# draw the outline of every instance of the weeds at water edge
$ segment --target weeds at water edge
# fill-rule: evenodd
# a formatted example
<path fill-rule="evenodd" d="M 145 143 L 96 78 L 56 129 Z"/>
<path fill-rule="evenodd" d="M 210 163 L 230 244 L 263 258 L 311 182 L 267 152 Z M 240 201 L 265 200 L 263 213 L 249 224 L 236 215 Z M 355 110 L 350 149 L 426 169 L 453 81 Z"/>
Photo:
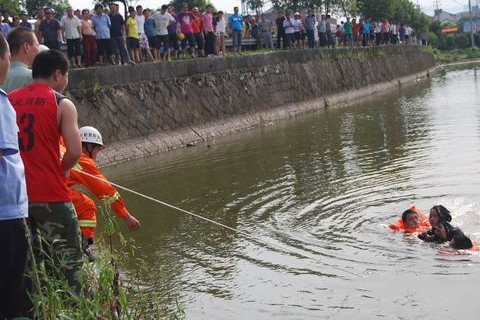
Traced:
<path fill-rule="evenodd" d="M 132 241 L 127 241 L 120 232 L 116 221 L 108 207 L 104 206 L 100 212 L 104 216 L 106 223 L 102 233 L 97 237 L 96 241 L 98 252 L 94 263 L 84 263 L 83 275 L 85 287 L 80 294 L 76 294 L 69 286 L 56 267 L 46 273 L 45 268 L 36 268 L 35 277 L 40 288 L 31 295 L 35 317 L 43 320 L 108 320 L 131 320 L 184 319 L 185 315 L 183 308 L 178 302 L 178 297 L 174 296 L 167 297 L 154 290 L 150 290 L 143 284 L 140 276 L 146 269 L 146 263 L 139 257 L 135 253 L 137 249 Z M 127 264 L 132 265 L 132 260 L 137 267 L 134 273 L 127 273 Z M 47 265 L 53 265 L 53 258 L 47 257 Z"/>

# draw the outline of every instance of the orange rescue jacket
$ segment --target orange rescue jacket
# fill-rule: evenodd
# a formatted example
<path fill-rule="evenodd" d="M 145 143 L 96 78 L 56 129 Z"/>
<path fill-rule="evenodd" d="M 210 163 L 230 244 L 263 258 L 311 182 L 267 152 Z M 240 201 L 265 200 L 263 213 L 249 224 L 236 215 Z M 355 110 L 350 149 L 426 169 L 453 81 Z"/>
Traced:
<path fill-rule="evenodd" d="M 81 156 L 75 167 L 70 170 L 67 182 L 70 197 L 77 213 L 79 224 L 82 234 L 86 238 L 93 238 L 96 225 L 96 208 L 95 204 L 90 198 L 79 191 L 71 188 L 77 185 L 85 187 L 89 191 L 97 198 L 107 203 L 119 218 L 126 218 L 129 214 L 124 201 L 119 193 L 107 180 L 93 160 L 89 157 L 88 153 L 83 150 Z M 65 152 L 65 147 L 62 139 L 60 147 L 62 157 Z M 85 172 L 100 179 L 97 179 L 80 172 Z"/>
<path fill-rule="evenodd" d="M 427 217 L 420 212 L 415 206 L 414 206 L 409 209 L 417 213 L 420 223 L 418 227 L 416 228 L 410 228 L 405 224 L 401 218 L 395 223 L 390 225 L 389 226 L 390 229 L 397 231 L 402 231 L 406 233 L 422 232 L 423 231 L 428 230 L 431 226 L 429 222 Z"/>

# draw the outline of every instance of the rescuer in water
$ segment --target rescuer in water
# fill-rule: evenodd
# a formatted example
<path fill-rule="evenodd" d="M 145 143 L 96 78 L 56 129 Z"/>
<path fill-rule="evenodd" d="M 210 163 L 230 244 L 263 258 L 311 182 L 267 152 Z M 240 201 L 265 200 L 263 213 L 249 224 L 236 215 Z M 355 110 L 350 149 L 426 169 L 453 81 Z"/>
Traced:
<path fill-rule="evenodd" d="M 472 241 L 466 236 L 460 228 L 452 226 L 450 223 L 452 219 L 450 211 L 440 204 L 431 208 L 429 218 L 430 223 L 433 227 L 431 229 L 418 235 L 421 240 L 428 242 L 442 243 L 449 242 L 450 246 L 455 249 L 471 249 L 473 245 Z"/>
<path fill-rule="evenodd" d="M 79 129 L 80 136 L 82 144 L 82 154 L 76 166 L 70 170 L 67 182 L 70 197 L 77 213 L 79 225 L 81 230 L 83 251 L 88 257 L 90 261 L 93 261 L 94 257 L 89 248 L 93 243 L 96 225 L 96 214 L 97 208 L 94 202 L 86 195 L 71 187 L 78 186 L 83 186 L 100 200 L 105 202 L 114 211 L 118 218 L 123 219 L 131 232 L 140 229 L 140 224 L 138 220 L 128 212 L 124 200 L 118 192 L 107 180 L 102 174 L 95 162 L 98 153 L 104 148 L 102 136 L 98 130 L 92 127 L 86 126 Z M 61 151 L 64 152 L 65 147 L 61 143 Z M 83 174 L 82 172 L 88 173 L 89 175 Z M 97 179 L 91 176 L 97 177 Z"/>

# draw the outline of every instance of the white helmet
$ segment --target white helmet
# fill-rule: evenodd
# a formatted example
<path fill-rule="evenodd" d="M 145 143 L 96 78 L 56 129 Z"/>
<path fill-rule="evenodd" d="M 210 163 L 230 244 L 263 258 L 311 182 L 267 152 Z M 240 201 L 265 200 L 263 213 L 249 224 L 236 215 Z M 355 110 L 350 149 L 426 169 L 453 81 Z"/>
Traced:
<path fill-rule="evenodd" d="M 85 126 L 79 129 L 79 131 L 82 144 L 83 143 L 90 143 L 97 144 L 103 146 L 103 141 L 102 137 L 100 133 L 96 128 L 89 126 Z"/>

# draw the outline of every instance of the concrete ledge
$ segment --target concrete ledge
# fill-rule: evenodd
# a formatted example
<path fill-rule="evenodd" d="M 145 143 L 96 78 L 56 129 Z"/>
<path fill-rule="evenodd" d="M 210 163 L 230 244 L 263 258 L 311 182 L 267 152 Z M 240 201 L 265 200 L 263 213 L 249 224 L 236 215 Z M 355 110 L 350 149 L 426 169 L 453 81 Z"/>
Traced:
<path fill-rule="evenodd" d="M 199 59 L 156 64 L 72 70 L 67 93 L 78 108 L 80 124 L 98 127 L 110 147 L 101 160 L 101 164 L 112 164 L 167 150 L 198 141 L 205 140 L 248 129 L 262 124 L 324 107 L 326 101 L 331 105 L 352 100 L 399 84 L 398 80 L 427 71 L 435 65 L 434 57 L 419 47 L 398 45 L 381 47 L 329 50 L 295 50 L 229 58 Z"/>
<path fill-rule="evenodd" d="M 172 132 L 161 132 L 138 138 L 112 143 L 99 156 L 98 163 L 102 166 L 106 166 L 164 152 L 181 147 L 185 147 L 187 143 L 197 143 L 248 130 L 276 121 L 327 108 L 333 108 L 348 105 L 375 94 L 385 92 L 395 87 L 412 85 L 429 77 L 436 67 L 416 74 L 354 90 L 318 98 L 313 100 L 297 103 L 291 103 L 282 107 L 250 114 L 232 117 L 223 121 L 214 121 L 201 125 L 183 128 Z"/>

